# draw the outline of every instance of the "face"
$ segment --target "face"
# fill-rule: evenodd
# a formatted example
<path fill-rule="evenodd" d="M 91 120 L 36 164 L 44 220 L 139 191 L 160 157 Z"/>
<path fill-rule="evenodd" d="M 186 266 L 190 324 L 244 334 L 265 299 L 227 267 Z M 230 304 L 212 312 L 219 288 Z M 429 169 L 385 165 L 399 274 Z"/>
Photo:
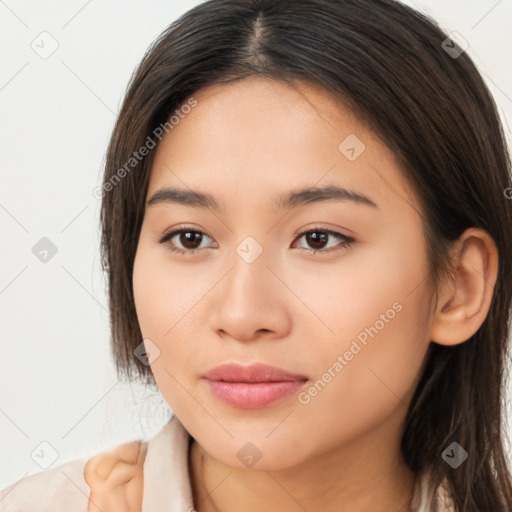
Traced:
<path fill-rule="evenodd" d="M 404 181 L 398 164 L 390 150 L 347 110 L 322 89 L 302 83 L 296 88 L 263 79 L 248 79 L 237 83 L 206 88 L 193 95 L 198 104 L 165 135 L 156 151 L 134 267 L 133 284 L 138 321 L 150 355 L 152 373 L 165 400 L 196 441 L 215 459 L 234 468 L 249 467 L 245 455 L 261 456 L 257 468 L 270 470 L 289 467 L 336 450 L 346 450 L 365 439 L 387 438 L 398 442 L 400 425 L 417 382 L 429 341 L 428 328 L 431 300 L 422 216 L 413 192 Z M 273 375 L 278 382 L 268 383 L 270 373 L 260 375 L 267 383 L 223 383 L 204 378 L 214 368 L 224 363 L 272 365 L 299 377 Z M 201 204 L 185 196 L 190 192 L 213 196 Z M 159 193 L 165 188 L 176 188 L 183 194 Z"/>

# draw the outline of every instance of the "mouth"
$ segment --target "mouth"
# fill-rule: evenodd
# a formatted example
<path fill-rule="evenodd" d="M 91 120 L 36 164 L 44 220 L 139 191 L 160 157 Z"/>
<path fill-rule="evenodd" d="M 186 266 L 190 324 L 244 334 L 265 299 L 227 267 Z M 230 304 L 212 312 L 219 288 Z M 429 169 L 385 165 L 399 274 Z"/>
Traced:
<path fill-rule="evenodd" d="M 245 409 L 257 409 L 269 406 L 299 391 L 309 379 L 304 375 L 292 373 L 278 367 L 258 363 L 248 366 L 244 366 L 237 364 L 226 364 L 218 366 L 206 373 L 203 377 L 207 383 L 212 394 L 223 403 L 236 408 Z"/>

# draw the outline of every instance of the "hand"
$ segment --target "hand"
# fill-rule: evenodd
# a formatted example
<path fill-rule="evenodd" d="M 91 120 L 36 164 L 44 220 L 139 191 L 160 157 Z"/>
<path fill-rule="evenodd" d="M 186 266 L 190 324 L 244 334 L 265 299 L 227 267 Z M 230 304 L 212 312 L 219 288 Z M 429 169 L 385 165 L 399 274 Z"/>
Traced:
<path fill-rule="evenodd" d="M 147 450 L 147 444 L 140 441 L 134 441 L 119 446 L 112 450 L 92 457 L 84 467 L 84 478 L 91 489 L 88 512 L 141 512 L 143 493 L 143 465 Z"/>

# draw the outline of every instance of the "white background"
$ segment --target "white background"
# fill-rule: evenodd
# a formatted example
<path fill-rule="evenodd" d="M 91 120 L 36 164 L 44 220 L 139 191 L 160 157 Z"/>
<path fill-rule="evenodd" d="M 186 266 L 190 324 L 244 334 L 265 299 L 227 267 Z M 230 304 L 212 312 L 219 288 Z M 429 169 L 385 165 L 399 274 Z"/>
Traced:
<path fill-rule="evenodd" d="M 128 440 L 155 435 L 170 415 L 160 395 L 150 396 L 138 385 L 126 386 L 117 379 L 110 354 L 107 305 L 104 280 L 100 265 L 99 201 L 91 193 L 100 184 L 106 146 L 129 79 L 150 43 L 179 15 L 201 2 L 191 0 L 138 2 L 123 0 L 104 2 L 97 0 L 50 1 L 0 0 L 0 232 L 1 236 L 0 293 L 0 489 L 24 476 L 41 470 L 30 455 L 45 440 L 59 453 L 51 468 L 75 458 L 94 454 Z M 418 1 L 406 3 L 433 15 L 447 32 L 458 31 L 470 44 L 468 52 L 474 58 L 497 100 L 509 139 L 512 122 L 512 0 L 482 0 Z M 42 59 L 30 45 L 45 30 L 58 42 L 58 49 L 48 59 Z M 38 260 L 31 249 L 42 237 L 48 237 L 59 250 L 46 264 Z"/>

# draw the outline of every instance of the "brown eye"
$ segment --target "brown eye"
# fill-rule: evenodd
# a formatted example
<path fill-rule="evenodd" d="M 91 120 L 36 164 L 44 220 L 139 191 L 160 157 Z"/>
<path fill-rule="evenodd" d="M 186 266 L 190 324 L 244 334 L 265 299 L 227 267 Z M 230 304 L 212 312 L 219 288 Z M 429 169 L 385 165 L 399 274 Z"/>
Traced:
<path fill-rule="evenodd" d="M 190 229 L 181 229 L 175 230 L 170 233 L 165 235 L 158 241 L 161 244 L 165 244 L 173 252 L 188 254 L 197 252 L 202 249 L 201 245 L 205 240 L 212 239 L 207 235 L 201 231 Z"/>
<path fill-rule="evenodd" d="M 313 231 L 314 232 L 309 232 L 305 234 L 305 239 L 310 246 L 315 249 L 320 249 L 324 247 L 328 240 L 329 236 L 325 232 Z"/>
<path fill-rule="evenodd" d="M 178 236 L 179 241 L 185 248 L 190 249 L 196 249 L 200 243 L 202 239 L 202 234 L 198 232 L 192 231 L 182 231 Z"/>
<path fill-rule="evenodd" d="M 334 247 L 336 248 L 334 250 L 349 248 L 355 240 L 340 233 L 329 230 L 319 228 L 315 228 L 298 234 L 299 235 L 298 240 L 303 239 L 309 247 L 299 247 L 299 248 L 308 250 L 314 254 L 317 252 L 329 253 L 334 251 L 329 248 Z M 328 246 L 330 240 L 335 239 L 340 243 Z M 322 250 L 327 247 L 330 250 Z"/>

